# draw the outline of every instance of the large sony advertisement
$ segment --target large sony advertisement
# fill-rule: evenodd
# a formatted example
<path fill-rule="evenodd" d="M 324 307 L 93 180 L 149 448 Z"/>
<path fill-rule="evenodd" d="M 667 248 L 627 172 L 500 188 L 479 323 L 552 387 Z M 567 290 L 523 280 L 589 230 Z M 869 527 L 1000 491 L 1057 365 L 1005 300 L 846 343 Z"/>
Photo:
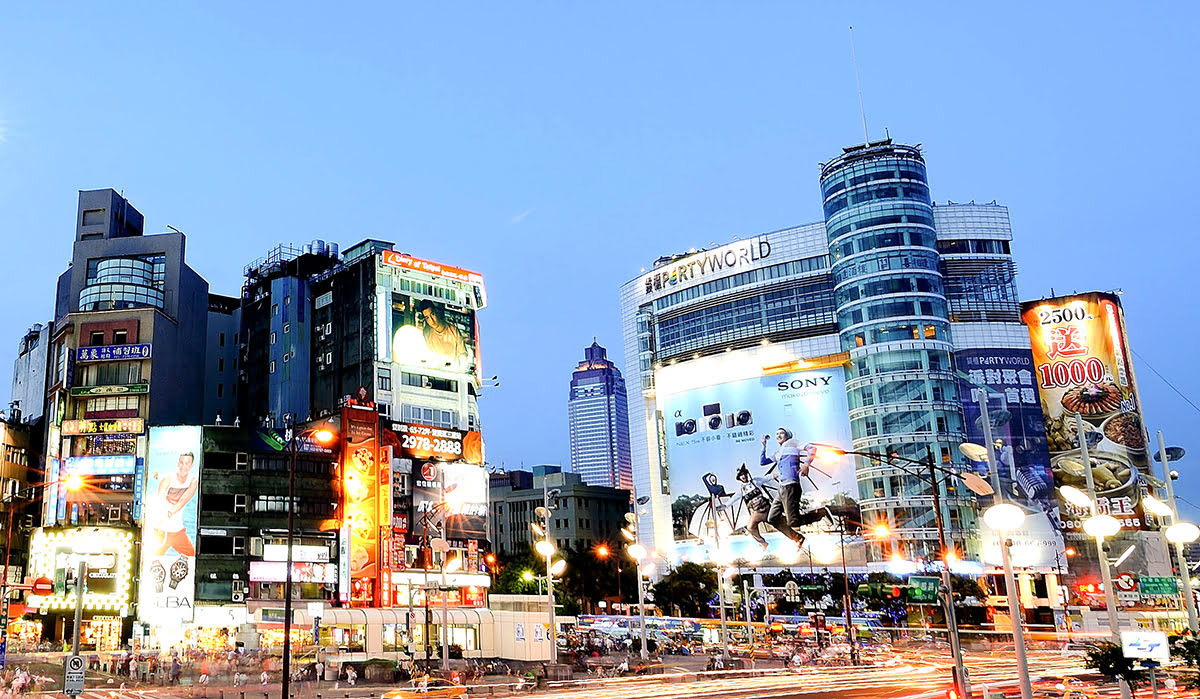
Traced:
<path fill-rule="evenodd" d="M 435 369 L 460 373 L 475 373 L 479 364 L 475 317 L 474 313 L 455 309 L 441 302 L 395 293 L 391 297 L 392 319 L 392 362 L 409 367 Z"/>
<path fill-rule="evenodd" d="M 198 426 L 151 427 L 147 458 L 146 481 L 143 494 L 142 562 L 139 593 L 139 618 L 153 626 L 175 626 L 192 621 L 195 598 L 196 551 L 199 489 L 202 453 L 202 428 Z"/>
<path fill-rule="evenodd" d="M 965 417 L 968 442 L 984 445 L 986 438 L 976 387 L 987 386 L 989 418 L 1000 489 L 1006 501 L 1015 503 L 1028 513 L 1022 527 L 1008 535 L 1013 564 L 1020 568 L 1053 571 L 1061 562 L 1063 541 L 1058 502 L 1055 494 L 1046 434 L 1032 356 L 1029 350 L 997 349 L 971 349 L 955 352 L 955 362 L 960 373 L 959 390 Z M 1001 536 L 980 519 L 983 563 L 996 567 L 1002 566 Z M 979 476 L 989 480 L 986 464 L 977 464 Z M 980 503 L 981 511 L 992 503 L 993 497 L 983 497 Z"/>
<path fill-rule="evenodd" d="M 770 524 L 772 508 L 779 510 L 792 463 L 806 458 L 802 450 L 807 443 L 822 443 L 850 450 L 851 444 L 843 367 L 834 367 L 769 375 L 708 386 L 665 396 L 662 400 L 674 540 L 701 539 L 716 544 L 715 537 L 726 537 L 718 548 L 761 555 L 785 556 L 789 541 Z M 816 525 L 812 513 L 835 499 L 854 498 L 856 483 L 852 459 L 846 458 L 834 464 L 815 462 L 807 475 L 798 477 L 803 499 L 795 504 L 802 515 Z"/>

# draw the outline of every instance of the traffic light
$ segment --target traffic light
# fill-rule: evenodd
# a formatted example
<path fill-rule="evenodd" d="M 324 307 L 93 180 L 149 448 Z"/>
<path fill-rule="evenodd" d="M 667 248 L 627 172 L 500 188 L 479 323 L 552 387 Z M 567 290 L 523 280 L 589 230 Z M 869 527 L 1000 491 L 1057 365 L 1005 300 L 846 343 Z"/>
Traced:
<path fill-rule="evenodd" d="M 857 594 L 862 597 L 885 600 L 904 601 L 919 599 L 921 595 L 919 587 L 910 585 L 886 583 L 867 583 L 857 586 Z"/>

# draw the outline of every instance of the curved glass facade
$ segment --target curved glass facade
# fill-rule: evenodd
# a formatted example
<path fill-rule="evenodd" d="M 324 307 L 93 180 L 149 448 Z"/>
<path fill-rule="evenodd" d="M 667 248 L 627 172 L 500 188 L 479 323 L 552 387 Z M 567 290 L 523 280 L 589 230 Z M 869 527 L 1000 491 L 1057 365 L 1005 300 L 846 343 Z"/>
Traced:
<path fill-rule="evenodd" d="M 160 308 L 164 306 L 163 277 L 162 264 L 152 260 L 133 258 L 112 258 L 96 261 L 90 265 L 87 285 L 80 291 L 79 306 L 81 311 L 91 311 L 150 306 Z"/>
<path fill-rule="evenodd" d="M 925 164 L 918 148 L 884 142 L 851 149 L 823 168 L 820 179 L 833 278 L 840 345 L 851 357 L 847 386 L 854 449 L 924 459 L 928 448 L 938 463 L 957 460 L 957 445 L 966 438 L 951 357 L 950 323 Z M 930 486 L 894 467 L 855 457 L 860 504 L 868 523 L 886 523 L 900 538 L 900 553 L 909 559 L 938 556 L 937 534 Z M 973 499 L 957 493 L 953 484 L 942 484 L 943 512 L 948 535 L 958 548 L 977 549 L 967 543 L 975 518 Z"/>

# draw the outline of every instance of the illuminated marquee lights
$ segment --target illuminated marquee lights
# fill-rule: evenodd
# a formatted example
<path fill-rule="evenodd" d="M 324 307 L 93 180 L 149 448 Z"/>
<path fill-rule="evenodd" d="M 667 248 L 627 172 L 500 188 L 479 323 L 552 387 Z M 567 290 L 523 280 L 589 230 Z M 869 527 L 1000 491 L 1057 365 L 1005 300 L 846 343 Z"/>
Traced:
<path fill-rule="evenodd" d="M 90 528 L 77 528 L 64 530 L 37 530 L 30 544 L 32 575 L 54 579 L 59 568 L 57 557 L 65 550 L 71 551 L 69 565 L 76 566 L 79 555 L 116 556 L 115 584 L 115 592 L 108 594 L 88 592 L 84 594 L 83 607 L 90 610 L 108 611 L 121 616 L 129 615 L 132 572 L 133 533 L 127 530 Z M 29 595 L 29 606 L 45 610 L 69 610 L 75 608 L 76 598 L 74 591 L 46 596 Z"/>

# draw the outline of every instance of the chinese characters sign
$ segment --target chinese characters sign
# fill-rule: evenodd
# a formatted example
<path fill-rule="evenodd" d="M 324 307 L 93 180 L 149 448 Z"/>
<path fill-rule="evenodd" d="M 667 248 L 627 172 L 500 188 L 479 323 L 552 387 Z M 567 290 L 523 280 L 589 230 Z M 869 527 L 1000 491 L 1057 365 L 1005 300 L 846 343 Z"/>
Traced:
<path fill-rule="evenodd" d="M 380 576 L 379 555 L 379 509 L 380 469 L 378 427 L 378 415 L 375 411 L 348 407 L 343 410 L 343 434 L 342 478 L 345 507 L 345 521 L 349 529 L 349 560 L 350 576 L 353 583 L 351 606 L 373 606 L 377 582 Z"/>
<path fill-rule="evenodd" d="M 1035 376 L 1040 389 L 1055 486 L 1070 485 L 1085 488 L 1087 473 L 1082 458 L 1076 416 L 1081 416 L 1095 485 L 1099 513 L 1112 515 L 1121 521 L 1123 529 L 1138 530 L 1151 528 L 1141 507 L 1142 475 L 1150 473 L 1149 451 L 1130 359 L 1123 314 L 1116 296 L 1104 293 L 1088 293 L 1023 304 L 1023 320 L 1030 330 Z M 1070 533 L 1080 532 L 1088 512 L 1062 502 L 1061 507 L 1064 529 Z"/>
<path fill-rule="evenodd" d="M 137 360 L 151 358 L 151 344 L 128 344 L 122 345 L 83 347 L 78 348 L 76 356 L 78 362 Z"/>
<path fill-rule="evenodd" d="M 1014 566 L 1047 571 L 1054 569 L 1063 546 L 1057 499 L 1054 495 L 1049 452 L 1032 356 L 1029 350 L 999 349 L 973 349 L 955 352 L 955 361 L 959 374 L 959 392 L 963 407 L 968 441 L 983 445 L 986 439 L 979 406 L 973 389 L 982 385 L 994 393 L 989 400 L 989 416 L 1001 490 L 1026 511 L 1027 516 L 1021 528 L 1008 535 Z M 983 563 L 993 566 L 1002 566 L 1001 535 L 980 521 Z M 979 465 L 979 475 L 987 479 L 986 467 Z M 991 497 L 980 503 L 981 509 L 990 504 Z"/>

